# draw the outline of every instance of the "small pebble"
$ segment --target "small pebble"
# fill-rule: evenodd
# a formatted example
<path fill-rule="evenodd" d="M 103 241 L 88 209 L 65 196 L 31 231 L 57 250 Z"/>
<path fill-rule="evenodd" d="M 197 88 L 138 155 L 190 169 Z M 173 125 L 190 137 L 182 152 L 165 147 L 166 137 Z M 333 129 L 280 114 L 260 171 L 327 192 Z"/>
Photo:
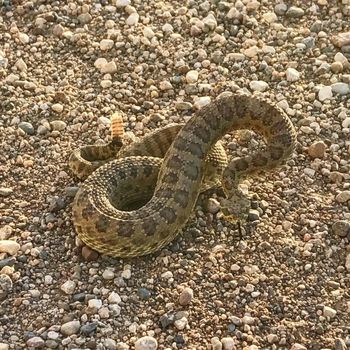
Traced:
<path fill-rule="evenodd" d="M 267 83 L 264 81 L 251 81 L 249 85 L 250 87 L 253 91 L 259 91 L 261 92 L 267 90 L 269 87 L 268 83 Z"/>
<path fill-rule="evenodd" d="M 222 343 L 223 350 L 233 350 L 235 349 L 235 345 L 234 341 L 232 337 L 225 337 L 221 339 L 221 343 Z"/>
<path fill-rule="evenodd" d="M 337 312 L 336 310 L 330 307 L 326 306 L 324 306 L 323 310 L 323 314 L 325 317 L 334 318 L 336 316 Z"/>
<path fill-rule="evenodd" d="M 179 304 L 183 306 L 186 306 L 190 304 L 193 298 L 193 290 L 191 288 L 185 287 L 187 288 L 184 288 L 179 297 Z"/>
<path fill-rule="evenodd" d="M 61 290 L 68 295 L 70 295 L 74 293 L 76 287 L 76 283 L 74 281 L 68 280 L 61 285 Z"/>
<path fill-rule="evenodd" d="M 198 72 L 194 70 L 189 70 L 191 71 L 188 71 L 186 75 L 186 79 L 187 83 L 191 84 L 192 83 L 196 83 L 198 79 L 199 74 Z"/>
<path fill-rule="evenodd" d="M 346 190 L 341 192 L 335 197 L 337 198 L 335 198 L 338 203 L 345 203 L 350 200 L 350 190 Z"/>
<path fill-rule="evenodd" d="M 332 88 L 331 86 L 324 86 L 322 87 L 321 87 L 318 93 L 318 97 L 321 102 L 325 101 L 327 99 L 331 99 L 333 97 Z"/>
<path fill-rule="evenodd" d="M 287 68 L 286 73 L 286 75 L 287 81 L 294 82 L 299 80 L 300 78 L 300 74 L 296 69 L 292 68 Z"/>
<path fill-rule="evenodd" d="M 340 220 L 333 223 L 332 227 L 332 231 L 338 236 L 343 238 L 347 236 L 350 232 L 350 222 L 345 220 Z"/>
<path fill-rule="evenodd" d="M 33 135 L 35 132 L 34 128 L 32 124 L 28 122 L 20 122 L 18 125 L 18 127 L 22 129 L 23 131 L 29 135 Z"/>
<path fill-rule="evenodd" d="M 40 337 L 36 336 L 29 339 L 28 340 L 26 344 L 28 347 L 39 348 L 43 347 L 45 343 L 45 341 Z"/>
<path fill-rule="evenodd" d="M 136 341 L 135 344 L 135 350 L 155 350 L 158 348 L 158 344 L 156 339 L 154 337 L 148 336 L 144 336 Z"/>
<path fill-rule="evenodd" d="M 137 24 L 139 20 L 139 14 L 136 12 L 132 13 L 131 13 L 128 18 L 127 18 L 125 23 L 130 26 L 133 26 Z"/>
<path fill-rule="evenodd" d="M 0 240 L 0 253 L 6 253 L 10 255 L 14 255 L 18 252 L 20 248 L 20 243 L 19 245 L 16 241 L 10 240 Z"/>
<path fill-rule="evenodd" d="M 304 10 L 300 8 L 295 6 L 292 6 L 287 10 L 286 15 L 287 17 L 298 18 L 302 17 L 304 14 Z"/>
<path fill-rule="evenodd" d="M 56 103 L 51 106 L 51 107 L 53 111 L 57 113 L 61 113 L 62 112 L 64 108 L 62 104 Z"/>
<path fill-rule="evenodd" d="M 313 158 L 323 158 L 325 154 L 325 152 L 327 148 L 326 144 L 322 141 L 316 141 L 308 147 L 308 154 Z"/>
<path fill-rule="evenodd" d="M 80 321 L 75 320 L 64 323 L 61 327 L 60 330 L 60 331 L 63 335 L 68 336 L 75 334 L 77 334 L 80 328 Z"/>

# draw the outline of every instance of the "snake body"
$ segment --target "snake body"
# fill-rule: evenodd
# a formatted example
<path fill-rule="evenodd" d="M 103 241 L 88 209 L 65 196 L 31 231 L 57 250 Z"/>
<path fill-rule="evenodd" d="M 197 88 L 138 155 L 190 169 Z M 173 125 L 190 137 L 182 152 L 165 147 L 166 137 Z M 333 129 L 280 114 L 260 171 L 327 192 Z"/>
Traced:
<path fill-rule="evenodd" d="M 241 178 L 261 170 L 275 168 L 289 157 L 295 148 L 296 134 L 293 125 L 285 112 L 267 100 L 260 97 L 239 93 L 235 94 L 223 93 L 212 102 L 201 109 L 184 125 L 166 128 L 159 135 L 155 132 L 134 145 L 123 148 L 121 139 L 115 138 L 108 147 L 98 146 L 88 146 L 72 153 L 70 165 L 74 172 L 83 176 L 92 171 L 79 189 L 73 203 L 73 221 L 78 235 L 84 243 L 101 253 L 116 257 L 131 257 L 149 254 L 161 249 L 173 240 L 187 221 L 203 186 L 203 178 L 214 179 L 220 178 L 227 200 L 226 212 L 236 213 L 247 208 L 237 188 Z M 267 143 L 265 148 L 247 156 L 234 159 L 228 162 L 218 141 L 227 133 L 240 129 L 250 129 L 262 135 Z M 143 205 L 137 208 L 133 207 L 135 201 L 141 201 Z M 100 163 L 93 164 L 96 159 L 106 163 L 99 167 Z M 217 165 L 218 171 L 213 170 Z M 118 158 L 110 161 L 114 157 Z"/>

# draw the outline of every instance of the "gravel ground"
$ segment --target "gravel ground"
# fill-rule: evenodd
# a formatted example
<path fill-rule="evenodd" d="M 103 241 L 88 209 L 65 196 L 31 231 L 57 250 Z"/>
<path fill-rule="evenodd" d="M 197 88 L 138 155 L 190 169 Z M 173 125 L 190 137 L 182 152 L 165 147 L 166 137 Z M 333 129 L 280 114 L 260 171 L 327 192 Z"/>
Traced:
<path fill-rule="evenodd" d="M 173 349 L 292 349 L 350 349 L 350 299 L 349 290 L 350 262 L 350 114 L 350 47 L 350 0 L 279 1 L 273 0 L 183 1 L 119 0 L 5 1 L 0 6 L 0 138 L 0 202 L 1 216 L 0 239 L 0 349 Z M 298 129 L 298 147 L 292 159 L 281 169 L 244 182 L 250 190 L 258 195 L 243 237 L 238 237 L 236 228 L 222 219 L 215 193 L 199 201 L 193 216 L 180 238 L 156 255 L 130 260 L 120 260 L 97 256 L 94 252 L 79 247 L 71 221 L 71 202 L 79 183 L 68 170 L 67 159 L 73 148 L 84 144 L 106 141 L 109 137 L 109 116 L 119 109 L 126 113 L 125 125 L 130 137 L 142 135 L 172 121 L 183 121 L 221 92 L 239 88 L 261 92 L 283 107 Z M 261 145 L 250 131 L 225 138 L 227 149 L 236 157 Z"/>

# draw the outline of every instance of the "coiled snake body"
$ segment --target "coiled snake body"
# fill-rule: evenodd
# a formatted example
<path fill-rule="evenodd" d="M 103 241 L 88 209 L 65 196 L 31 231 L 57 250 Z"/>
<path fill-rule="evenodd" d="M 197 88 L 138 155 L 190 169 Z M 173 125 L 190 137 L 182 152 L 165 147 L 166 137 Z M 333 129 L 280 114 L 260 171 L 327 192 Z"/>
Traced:
<path fill-rule="evenodd" d="M 220 182 L 227 197 L 222 208 L 225 214 L 239 217 L 247 211 L 249 201 L 245 199 L 237 187 L 240 179 L 257 171 L 276 167 L 289 157 L 295 148 L 296 134 L 291 121 L 283 111 L 263 98 L 244 94 L 223 93 L 214 101 L 202 108 L 184 125 L 171 125 L 144 137 L 140 142 L 123 147 L 122 138 L 122 129 L 114 131 L 112 143 L 104 146 L 87 146 L 73 152 L 69 162 L 73 171 L 81 177 L 92 173 L 81 186 L 76 195 L 73 205 L 73 221 L 78 235 L 84 243 L 101 253 L 116 257 L 132 257 L 152 253 L 162 248 L 175 238 L 188 219 L 200 192 L 204 188 L 206 182 L 210 186 Z M 240 129 L 250 129 L 262 135 L 267 143 L 265 148 L 245 157 L 236 158 L 227 163 L 226 156 L 221 145 L 216 142 L 229 132 Z M 133 207 L 136 201 L 142 201 L 144 205 L 138 208 Z"/>

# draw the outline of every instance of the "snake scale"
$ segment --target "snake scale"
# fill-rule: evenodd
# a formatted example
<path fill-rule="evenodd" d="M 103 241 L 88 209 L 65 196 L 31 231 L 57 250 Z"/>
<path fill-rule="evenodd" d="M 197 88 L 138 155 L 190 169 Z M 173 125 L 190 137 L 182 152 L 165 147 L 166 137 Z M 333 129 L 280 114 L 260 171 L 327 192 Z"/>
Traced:
<path fill-rule="evenodd" d="M 112 124 L 112 141 L 105 145 L 90 145 L 74 151 L 69 162 L 71 168 L 80 178 L 89 175 L 78 190 L 73 203 L 73 222 L 79 238 L 90 247 L 103 254 L 115 257 L 133 257 L 153 253 L 170 243 L 178 234 L 187 221 L 205 182 L 211 184 L 220 182 L 227 198 L 222 203 L 224 215 L 240 217 L 247 211 L 250 203 L 238 189 L 239 180 L 260 170 L 271 169 L 283 163 L 294 152 L 296 141 L 296 133 L 292 123 L 284 111 L 265 98 L 246 94 L 225 92 L 198 111 L 194 115 L 185 125 L 171 125 L 145 136 L 138 142 L 124 147 L 122 122 Z M 232 159 L 228 162 L 224 151 L 218 142 L 225 134 L 240 129 L 250 129 L 264 137 L 266 147 L 246 156 Z"/>

